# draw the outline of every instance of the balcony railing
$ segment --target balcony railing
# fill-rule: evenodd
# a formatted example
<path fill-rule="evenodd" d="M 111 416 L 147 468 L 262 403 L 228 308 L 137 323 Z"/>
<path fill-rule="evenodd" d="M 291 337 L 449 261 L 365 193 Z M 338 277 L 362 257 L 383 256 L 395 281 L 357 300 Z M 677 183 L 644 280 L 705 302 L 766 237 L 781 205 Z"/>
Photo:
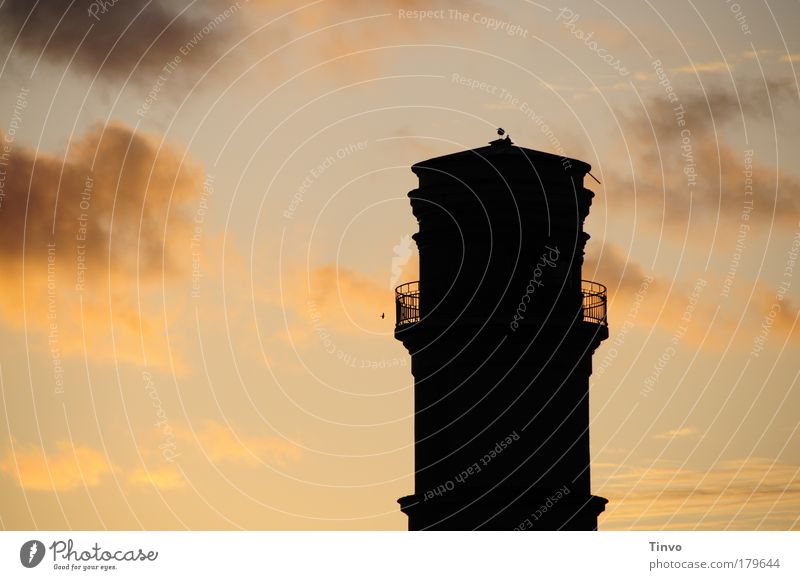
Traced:
<path fill-rule="evenodd" d="M 596 282 L 586 280 L 582 280 L 581 284 L 582 300 L 582 315 L 583 321 L 607 327 L 607 290 L 605 286 Z M 420 300 L 419 281 L 413 281 L 399 286 L 395 289 L 396 297 L 396 327 L 400 328 L 418 322 L 420 318 L 419 302 Z"/>
<path fill-rule="evenodd" d="M 583 321 L 601 325 L 602 326 L 607 326 L 607 290 L 605 286 L 596 282 L 586 280 L 582 280 L 581 284 L 582 296 L 582 307 Z"/>
<path fill-rule="evenodd" d="M 396 327 L 400 328 L 406 325 L 418 322 L 420 318 L 419 303 L 419 281 L 413 281 L 399 286 L 395 289 L 396 297 Z"/>

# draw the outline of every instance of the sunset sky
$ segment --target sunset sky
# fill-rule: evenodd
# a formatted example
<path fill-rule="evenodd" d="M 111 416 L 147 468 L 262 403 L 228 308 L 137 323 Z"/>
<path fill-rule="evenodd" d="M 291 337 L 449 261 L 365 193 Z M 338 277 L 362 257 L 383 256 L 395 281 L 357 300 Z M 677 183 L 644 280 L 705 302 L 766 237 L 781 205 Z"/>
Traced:
<path fill-rule="evenodd" d="M 413 492 L 413 383 L 406 349 L 394 337 L 393 286 L 417 279 L 416 223 L 406 194 L 418 183 L 409 166 L 423 159 L 485 145 L 502 126 L 518 145 L 585 160 L 600 183 L 585 181 L 596 194 L 586 230 L 591 235 L 583 277 L 608 286 L 610 338 L 596 351 L 591 385 L 592 491 L 610 500 L 599 529 L 800 529 L 800 332 L 797 321 L 800 304 L 800 83 L 800 5 L 796 2 L 587 1 L 389 0 L 196 0 L 90 2 L 83 0 L 0 0 L 0 526 L 4 529 L 406 529 L 396 498 Z"/>

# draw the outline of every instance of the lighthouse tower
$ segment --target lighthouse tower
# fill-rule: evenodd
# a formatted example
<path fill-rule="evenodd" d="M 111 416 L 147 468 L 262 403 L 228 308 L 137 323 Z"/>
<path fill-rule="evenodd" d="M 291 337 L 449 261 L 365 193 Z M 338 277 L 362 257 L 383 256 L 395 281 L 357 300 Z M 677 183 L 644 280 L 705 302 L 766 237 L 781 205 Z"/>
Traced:
<path fill-rule="evenodd" d="M 412 167 L 420 186 L 408 193 L 420 230 L 413 236 L 419 249 L 420 279 L 396 288 L 396 336 L 410 352 L 415 383 L 415 493 L 398 500 L 412 530 L 594 530 L 607 501 L 590 493 L 589 384 L 594 350 L 608 336 L 605 286 L 581 279 L 584 248 L 590 236 L 582 231 L 594 194 L 582 184 L 591 167 L 586 162 L 519 147 L 506 136 L 483 147 L 422 161 Z"/>

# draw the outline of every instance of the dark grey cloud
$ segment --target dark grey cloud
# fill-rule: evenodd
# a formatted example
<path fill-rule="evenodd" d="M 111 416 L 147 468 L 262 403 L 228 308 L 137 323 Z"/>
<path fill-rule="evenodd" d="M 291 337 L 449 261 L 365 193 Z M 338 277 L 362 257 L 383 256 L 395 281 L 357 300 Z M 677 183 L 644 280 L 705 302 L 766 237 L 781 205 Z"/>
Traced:
<path fill-rule="evenodd" d="M 660 222 L 687 224 L 690 211 L 697 212 L 695 219 L 705 220 L 711 212 L 738 218 L 746 202 L 752 201 L 752 221 L 770 221 L 774 212 L 777 220 L 795 220 L 800 210 L 800 182 L 789 168 L 774 165 L 774 147 L 766 149 L 744 143 L 744 130 L 749 132 L 751 143 L 763 143 L 763 138 L 754 138 L 757 132 L 762 133 L 764 128 L 771 130 L 773 119 L 779 135 L 796 116 L 797 102 L 793 79 L 746 80 L 737 79 L 737 91 L 715 85 L 705 91 L 676 89 L 677 100 L 670 103 L 665 94 L 656 94 L 644 101 L 644 107 L 619 111 L 623 134 L 632 158 L 632 174 L 615 176 L 616 186 L 635 194 L 644 202 L 647 215 Z"/>
<path fill-rule="evenodd" d="M 0 40 L 12 63 L 22 59 L 40 59 L 92 75 L 98 72 L 101 77 L 123 79 L 129 77 L 147 83 L 172 59 L 185 53 L 183 68 L 204 69 L 229 45 L 238 33 L 245 1 L 225 0 L 177 0 L 166 2 L 150 0 L 44 0 L 33 2 L 26 0 L 6 0 L 0 9 Z"/>

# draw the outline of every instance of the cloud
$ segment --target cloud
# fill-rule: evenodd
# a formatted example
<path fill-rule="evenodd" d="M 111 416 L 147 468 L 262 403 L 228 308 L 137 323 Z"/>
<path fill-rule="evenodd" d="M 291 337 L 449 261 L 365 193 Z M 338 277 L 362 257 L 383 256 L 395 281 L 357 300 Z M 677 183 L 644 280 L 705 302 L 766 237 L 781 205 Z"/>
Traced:
<path fill-rule="evenodd" d="M 202 186 L 202 169 L 189 160 L 182 160 L 182 151 L 174 146 L 162 145 L 158 136 L 140 132 L 122 123 L 113 122 L 106 126 L 97 124 L 70 144 L 66 159 L 17 146 L 11 152 L 0 215 L 0 260 L 7 262 L 22 262 L 24 252 L 35 252 L 51 243 L 75 255 L 82 242 L 91 243 L 93 251 L 86 253 L 86 268 L 93 270 L 109 267 L 118 274 L 135 270 L 137 276 L 153 277 L 163 271 L 170 273 L 180 265 L 164 234 L 179 228 L 182 235 L 189 235 L 191 200 L 200 194 Z"/>
<path fill-rule="evenodd" d="M 720 61 L 714 61 L 712 62 L 706 62 L 694 63 L 678 67 L 672 68 L 671 71 L 680 74 L 693 74 L 703 72 L 719 72 L 733 70 L 733 64 Z"/>
<path fill-rule="evenodd" d="M 627 325 L 649 329 L 657 326 L 677 338 L 675 344 L 703 345 L 704 349 L 727 348 L 731 339 L 736 346 L 751 350 L 753 343 L 752 328 L 760 329 L 766 317 L 770 316 L 770 340 L 778 345 L 782 333 L 793 344 L 800 343 L 800 333 L 794 331 L 799 309 L 787 296 L 779 301 L 777 287 L 758 280 L 735 280 L 728 299 L 731 304 L 748 306 L 720 310 L 715 316 L 715 308 L 723 282 L 722 277 L 707 272 L 693 279 L 684 275 L 671 279 L 650 271 L 631 259 L 629 250 L 616 242 L 589 243 L 583 269 L 583 277 L 603 283 L 608 289 L 610 330 L 612 338 Z M 708 331 L 713 322 L 713 331 Z"/>
<path fill-rule="evenodd" d="M 305 61 L 301 69 L 348 54 L 347 58 L 328 65 L 338 78 L 360 77 L 369 74 L 377 74 L 384 52 L 370 52 L 370 49 L 427 38 L 439 41 L 444 37 L 458 37 L 472 30 L 478 30 L 479 24 L 448 20 L 401 17 L 399 11 L 421 10 L 426 11 L 456 9 L 477 11 L 479 4 L 473 0 L 327 0 L 305 7 L 306 0 L 251 0 L 250 4 L 256 19 L 266 22 L 281 16 L 285 17 L 258 35 L 250 42 L 258 51 L 270 50 L 301 37 L 301 42 L 290 48 L 294 65 L 298 59 Z M 496 8 L 490 15 L 499 19 L 503 17 Z M 487 14 L 487 6 L 480 5 L 483 13 Z"/>
<path fill-rule="evenodd" d="M 312 300 L 322 307 L 332 306 L 337 303 L 342 306 L 365 306 L 372 314 L 381 304 L 385 304 L 386 296 L 390 294 L 390 289 L 379 284 L 366 275 L 351 269 L 329 265 L 315 268 L 311 273 L 311 285 L 309 295 Z"/>
<path fill-rule="evenodd" d="M 752 220 L 771 221 L 774 209 L 776 219 L 782 222 L 792 221 L 800 208 L 800 181 L 792 175 L 764 160 L 760 151 L 748 145 L 737 150 L 724 135 L 726 127 L 740 127 L 743 119 L 751 126 L 754 121 L 770 118 L 774 109 L 778 124 L 787 109 L 785 105 L 795 98 L 793 80 L 775 79 L 765 82 L 743 82 L 737 92 L 716 87 L 705 92 L 685 91 L 676 86 L 677 102 L 671 103 L 661 93 L 645 101 L 643 110 L 632 113 L 630 109 L 619 112 L 628 150 L 632 152 L 632 173 L 612 175 L 612 181 L 620 181 L 608 186 L 634 192 L 644 200 L 645 217 L 656 224 L 665 218 L 667 225 L 686 226 L 691 211 L 700 217 L 719 212 L 723 218 L 737 218 L 741 214 L 746 190 L 752 191 L 753 211 Z M 676 106 L 681 108 L 682 126 L 676 117 Z"/>
<path fill-rule="evenodd" d="M 263 294 L 263 300 L 270 305 L 278 307 L 286 313 L 287 325 L 276 332 L 276 337 L 283 343 L 290 343 L 296 346 L 311 344 L 315 336 L 321 341 L 330 334 L 337 335 L 363 336 L 365 331 L 377 333 L 386 331 L 387 318 L 392 322 L 394 314 L 394 286 L 417 278 L 418 262 L 415 251 L 405 262 L 405 257 L 387 257 L 386 270 L 381 279 L 349 268 L 328 264 L 316 267 L 307 272 L 292 270 L 285 274 L 281 282 L 282 290 L 273 289 Z"/>
<path fill-rule="evenodd" d="M 770 49 L 759 49 L 755 50 L 745 51 L 741 53 L 741 56 L 748 60 L 756 60 L 762 56 L 764 56 L 775 53 L 777 51 Z"/>
<path fill-rule="evenodd" d="M 163 490 L 178 490 L 188 485 L 182 472 L 175 463 L 140 464 L 132 467 L 113 465 L 104 453 L 91 447 L 62 440 L 56 441 L 54 451 L 35 444 L 20 445 L 12 438 L 12 445 L 0 459 L 0 473 L 14 480 L 26 490 L 67 492 L 85 487 L 96 487 L 104 484 L 111 473 L 118 473 L 123 484 L 133 489 L 147 489 L 153 487 Z M 216 421 L 208 420 L 196 431 L 183 427 L 175 429 L 175 436 L 182 444 L 181 460 L 190 464 L 203 455 L 215 462 L 225 462 L 250 466 L 267 464 L 285 467 L 302 459 L 303 451 L 298 445 L 280 437 L 242 435 Z"/>
<path fill-rule="evenodd" d="M 699 431 L 695 428 L 691 427 L 686 427 L 678 429 L 672 430 L 662 433 L 653 436 L 657 439 L 668 439 L 687 438 L 691 438 L 695 437 L 699 435 Z"/>
<path fill-rule="evenodd" d="M 653 130 L 658 138 L 680 142 L 682 127 L 678 126 L 673 109 L 679 104 L 683 106 L 685 125 L 694 134 L 709 134 L 713 139 L 715 127 L 732 121 L 737 122 L 741 120 L 742 115 L 751 120 L 769 119 L 772 113 L 767 102 L 771 99 L 776 106 L 794 98 L 794 79 L 769 79 L 756 82 L 741 79 L 737 84 L 737 92 L 718 86 L 712 86 L 705 91 L 685 90 L 680 86 L 675 88 L 679 102 L 670 104 L 662 94 L 655 95 L 645 102 L 645 110 L 641 114 L 631 115 L 629 111 L 622 112 L 626 134 L 635 136 L 637 140 L 653 140 Z M 645 112 L 649 113 L 649 119 L 643 116 Z"/>
<path fill-rule="evenodd" d="M 425 34 L 442 38 L 441 20 L 431 22 L 398 18 L 398 10 L 475 7 L 473 0 L 460 0 L 455 3 L 436 0 L 330 0 L 314 3 L 303 0 L 121 0 L 114 2 L 95 0 L 50 0 L 33 3 L 26 0 L 7 0 L 0 4 L 0 46 L 13 54 L 12 62 L 27 69 L 42 60 L 60 68 L 68 66 L 78 73 L 118 81 L 130 78 L 141 88 L 154 87 L 160 77 L 188 86 L 224 55 L 224 65 L 211 70 L 213 76 L 230 79 L 247 65 L 240 50 L 228 51 L 242 41 L 245 50 L 260 54 L 271 53 L 286 44 L 286 49 L 271 55 L 267 64 L 271 73 L 282 67 L 294 71 L 343 55 L 352 55 L 344 61 L 330 65 L 337 76 L 374 73 L 381 62 L 375 53 L 352 54 L 357 52 L 396 43 L 401 44 Z M 447 26 L 446 31 L 458 34 L 459 28 Z M 480 25 L 468 23 L 465 27 Z"/>
<path fill-rule="evenodd" d="M 306 0 L 174 0 L 169 2 L 145 0 L 120 0 L 112 3 L 95 0 L 50 0 L 33 3 L 26 0 L 6 0 L 0 6 L 0 42 L 6 50 L 27 56 L 30 63 L 43 59 L 56 65 L 73 67 L 77 72 L 118 80 L 130 77 L 144 86 L 151 86 L 167 64 L 180 57 L 177 74 L 204 72 L 231 47 L 249 35 L 256 26 L 270 24 L 248 41 L 248 46 L 271 50 L 304 34 L 320 31 L 302 41 L 302 51 L 320 60 L 385 43 L 388 34 L 417 35 L 419 21 L 410 26 L 397 19 L 397 9 L 453 8 L 453 4 L 441 1 L 405 0 L 352 0 L 344 1 L 328 0 L 310 5 Z M 370 18 L 327 30 L 320 30 L 349 19 L 390 14 L 383 18 Z M 236 54 L 225 55 L 227 72 L 235 65 Z M 470 0 L 460 0 L 459 6 L 471 6 Z M 272 65 L 284 56 L 278 55 L 270 60 Z"/>
<path fill-rule="evenodd" d="M 689 286 L 679 285 L 668 295 L 669 282 L 649 271 L 630 257 L 630 251 L 619 244 L 612 242 L 592 243 L 588 247 L 583 268 L 583 277 L 603 283 L 608 289 L 608 315 L 611 322 L 611 337 L 626 324 L 648 328 L 658 326 L 671 333 L 679 327 L 686 328 L 681 340 L 688 340 L 696 344 L 703 338 L 703 329 L 708 320 L 708 313 L 702 308 L 694 308 L 690 319 L 685 319 L 688 298 L 693 292 L 701 298 L 705 286 Z"/>
<path fill-rule="evenodd" d="M 75 444 L 63 440 L 57 442 L 55 451 L 49 452 L 37 445 L 13 446 L 0 461 L 0 472 L 15 479 L 21 487 L 28 490 L 45 491 L 70 491 L 84 486 L 93 487 L 101 484 L 106 476 L 112 473 L 114 469 L 104 454 L 89 447 Z"/>
<path fill-rule="evenodd" d="M 26 0 L 6 0 L 0 9 L 0 37 L 7 50 L 15 50 L 33 59 L 43 58 L 55 64 L 74 67 L 80 72 L 124 80 L 130 73 L 149 85 L 165 65 L 177 56 L 185 56 L 180 67 L 203 70 L 220 55 L 225 47 L 238 37 L 240 30 L 236 24 L 241 17 L 239 5 L 235 0 L 208 0 L 197 2 L 186 0 L 163 2 L 144 0 L 126 0 L 115 2 L 100 2 L 93 0 L 50 0 L 33 3 Z M 106 9 L 97 9 L 106 4 Z"/>
<path fill-rule="evenodd" d="M 168 490 L 181 489 L 185 487 L 186 483 L 181 472 L 174 466 L 170 465 L 168 466 L 153 468 L 148 468 L 141 466 L 129 471 L 126 478 L 127 483 L 135 487 L 146 487 L 154 486 L 162 490 Z"/>
<path fill-rule="evenodd" d="M 162 326 L 168 323 L 155 302 L 187 273 L 191 260 L 188 250 L 194 212 L 203 189 L 203 170 L 175 146 L 162 144 L 157 136 L 140 132 L 115 121 L 106 126 L 96 125 L 70 143 L 65 157 L 31 150 L 16 144 L 7 159 L 0 203 L 0 264 L 4 272 L 0 285 L 4 299 L 0 305 L 0 318 L 13 326 L 54 334 L 59 356 L 84 352 L 84 339 L 88 355 L 104 358 L 114 355 L 140 363 L 148 346 L 154 363 L 166 362 L 167 345 Z M 177 318 L 181 310 L 176 307 L 168 316 Z"/>
<path fill-rule="evenodd" d="M 785 54 L 780 57 L 780 61 L 783 62 L 800 62 L 800 54 Z"/>
<path fill-rule="evenodd" d="M 588 245 L 583 267 L 583 275 L 589 279 L 599 281 L 608 287 L 612 294 L 622 293 L 630 295 L 637 291 L 648 275 L 643 267 L 631 259 L 628 251 L 620 245 L 612 242 L 607 242 L 602 244 L 592 243 Z"/>
<path fill-rule="evenodd" d="M 294 443 L 278 437 L 266 436 L 245 436 L 237 434 L 230 428 L 215 421 L 210 420 L 205 422 L 201 429 L 194 431 L 183 429 L 178 430 L 177 435 L 179 439 L 189 444 L 199 445 L 202 451 L 213 461 L 239 463 L 254 465 L 265 463 L 285 466 L 290 462 L 299 461 L 302 455 L 302 449 Z"/>
<path fill-rule="evenodd" d="M 692 529 L 720 530 L 725 529 L 765 529 L 780 530 L 797 529 L 800 524 L 796 516 L 800 511 L 800 466 L 757 457 L 737 460 L 720 461 L 706 471 L 661 460 L 649 466 L 602 464 L 593 464 L 593 479 L 596 483 L 596 493 L 610 500 L 600 522 L 601 529 L 633 530 Z"/>

